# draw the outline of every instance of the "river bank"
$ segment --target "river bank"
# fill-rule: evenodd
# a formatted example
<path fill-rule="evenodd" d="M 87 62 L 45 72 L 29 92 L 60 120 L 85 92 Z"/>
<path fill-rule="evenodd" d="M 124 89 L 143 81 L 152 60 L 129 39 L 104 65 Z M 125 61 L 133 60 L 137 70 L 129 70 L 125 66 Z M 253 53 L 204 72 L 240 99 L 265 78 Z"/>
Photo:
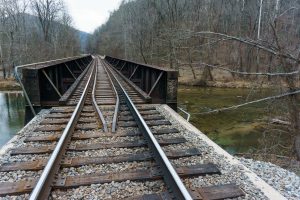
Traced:
<path fill-rule="evenodd" d="M 179 77 L 179 85 L 183 86 L 187 86 L 206 87 L 227 88 L 247 88 L 249 89 L 254 87 L 258 87 L 266 89 L 271 88 L 273 88 L 273 85 L 269 83 L 257 83 L 255 85 L 253 81 L 240 80 L 232 81 L 225 81 L 227 82 L 221 81 L 208 81 L 204 82 L 199 79 L 190 80 L 186 79 L 180 79 Z"/>
<path fill-rule="evenodd" d="M 21 89 L 21 88 L 18 82 L 13 78 L 10 78 L 6 79 L 0 79 L 0 91 L 20 91 Z"/>
<path fill-rule="evenodd" d="M 194 76 L 191 71 L 185 68 L 179 68 L 179 74 L 178 81 L 179 85 L 188 86 L 203 86 L 207 87 L 228 88 L 260 88 L 271 89 L 279 86 L 284 87 L 287 85 L 284 79 L 278 81 L 278 77 L 273 77 L 272 79 L 268 79 L 271 77 L 263 76 L 258 77 L 253 75 L 249 76 L 240 76 L 236 75 L 234 76 L 230 72 L 222 70 L 216 69 L 211 69 L 211 80 L 208 76 L 206 81 L 202 80 L 203 73 L 202 70 L 198 69 L 195 70 Z M 300 85 L 300 81 L 297 85 L 299 87 Z"/>

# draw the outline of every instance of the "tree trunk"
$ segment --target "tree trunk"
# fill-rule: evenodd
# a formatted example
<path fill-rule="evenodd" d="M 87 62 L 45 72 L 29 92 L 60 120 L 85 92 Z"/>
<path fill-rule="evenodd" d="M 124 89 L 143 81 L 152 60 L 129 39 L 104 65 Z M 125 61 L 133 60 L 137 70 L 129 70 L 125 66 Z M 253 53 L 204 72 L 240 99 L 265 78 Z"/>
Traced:
<path fill-rule="evenodd" d="M 189 64 L 190 67 L 193 75 L 194 81 L 196 79 L 196 75 L 192 64 L 192 58 L 190 50 L 190 48 L 188 48 L 188 52 Z"/>
<path fill-rule="evenodd" d="M 6 70 L 4 65 L 3 56 L 1 44 L 0 45 L 0 65 L 2 66 L 3 78 L 6 79 Z"/>
<path fill-rule="evenodd" d="M 289 111 L 292 124 L 292 127 L 295 134 L 294 146 L 298 161 L 299 159 L 300 161 L 300 126 L 299 113 L 299 109 L 297 105 L 297 96 L 295 95 L 291 95 L 289 98 Z"/>
<path fill-rule="evenodd" d="M 9 59 L 12 64 L 11 65 L 9 64 L 8 72 L 8 76 L 10 77 L 12 73 L 11 70 L 13 68 L 14 64 L 14 33 L 12 32 L 10 32 L 10 41 L 11 39 L 10 44 L 10 52 Z"/>
<path fill-rule="evenodd" d="M 295 135 L 294 142 L 294 147 L 297 157 L 298 160 L 300 160 L 300 123 L 298 102 L 299 102 L 296 94 L 292 95 L 290 95 L 287 104 L 288 102 L 289 113 L 292 125 L 292 131 L 293 131 Z M 289 72 L 294 70 L 300 63 L 296 61 L 295 65 L 286 61 L 286 60 L 281 57 L 280 58 L 280 62 L 284 68 L 285 72 Z M 289 92 L 293 92 L 297 90 L 296 81 L 297 83 L 297 81 L 294 76 L 290 77 L 286 77 L 286 82 L 289 89 Z"/>
<path fill-rule="evenodd" d="M 296 136 L 294 146 L 295 146 L 296 156 L 297 154 L 297 159 L 300 160 L 300 135 L 299 132 Z"/>
<path fill-rule="evenodd" d="M 210 68 L 207 66 L 205 66 L 203 72 L 202 71 L 201 81 L 203 85 L 207 85 L 206 84 L 208 80 L 211 81 L 213 80 L 213 76 L 212 76 Z"/>

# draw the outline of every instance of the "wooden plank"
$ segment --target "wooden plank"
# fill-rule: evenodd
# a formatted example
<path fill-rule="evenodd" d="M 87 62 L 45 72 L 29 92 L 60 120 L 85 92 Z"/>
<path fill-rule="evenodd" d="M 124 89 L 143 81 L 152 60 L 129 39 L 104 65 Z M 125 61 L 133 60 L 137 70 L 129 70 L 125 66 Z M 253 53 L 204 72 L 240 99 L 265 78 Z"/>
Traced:
<path fill-rule="evenodd" d="M 61 134 L 57 133 L 55 134 L 44 135 L 38 136 L 30 136 L 25 138 L 24 141 L 25 142 L 41 142 L 54 141 L 58 141 L 58 140 L 61 136 Z"/>
<path fill-rule="evenodd" d="M 153 126 L 168 125 L 173 125 L 167 120 L 157 120 L 153 121 L 146 121 L 147 125 L 151 127 Z"/>
<path fill-rule="evenodd" d="M 147 121 L 146 119 L 146 124 L 150 127 L 154 126 L 167 125 L 171 125 L 171 123 L 167 120 L 163 120 Z M 120 121 L 118 124 L 119 127 L 137 127 L 137 123 L 134 121 Z"/>
<path fill-rule="evenodd" d="M 150 169 L 144 170 L 129 171 L 109 173 L 103 174 L 77 175 L 79 176 L 68 176 L 64 178 L 60 177 L 57 180 L 54 184 L 54 189 L 64 189 L 85 186 L 93 184 L 100 184 L 109 183 L 113 181 L 116 182 L 121 182 L 129 180 L 132 181 L 151 181 L 158 180 L 163 178 L 160 170 L 154 167 Z M 188 177 L 201 176 L 209 174 L 221 174 L 217 167 L 213 164 L 201 164 L 201 165 L 178 167 L 177 166 L 176 170 L 181 177 Z"/>
<path fill-rule="evenodd" d="M 28 193 L 32 191 L 34 186 L 36 185 L 37 180 L 29 180 L 27 181 L 9 182 L 1 182 L 0 185 L 0 196 L 13 195 L 20 195 L 26 193 Z"/>
<path fill-rule="evenodd" d="M 67 124 L 69 120 L 70 119 L 66 119 L 64 118 L 62 119 L 45 119 L 39 123 L 41 124 L 39 125 L 43 125 L 56 124 Z"/>
<path fill-rule="evenodd" d="M 86 133 L 81 133 L 81 130 L 80 132 L 74 133 L 74 135 L 72 137 L 73 140 L 82 140 L 95 138 L 104 137 L 120 137 L 135 136 L 139 136 L 143 135 L 139 132 L 133 131 L 126 131 L 115 133 L 93 132 L 95 131 L 90 132 L 86 131 L 84 132 Z M 24 142 L 37 142 L 56 141 L 60 138 L 61 134 L 59 133 L 51 134 L 51 133 L 47 135 L 35 136 L 30 136 L 26 138 L 25 138 Z"/>
<path fill-rule="evenodd" d="M 124 148 L 139 147 L 146 146 L 146 142 L 142 140 L 138 140 L 136 141 L 125 142 L 119 143 L 120 142 L 110 143 L 100 143 L 86 144 L 70 145 L 68 149 L 69 150 L 78 151 L 95 150 L 100 149 L 117 148 Z"/>
<path fill-rule="evenodd" d="M 110 133 L 96 132 L 92 131 L 94 132 L 87 132 L 83 133 L 79 132 L 80 133 L 74 133 L 74 135 L 72 137 L 73 140 L 82 140 L 94 138 L 105 137 L 120 137 L 135 136 L 139 136 L 143 135 L 139 132 L 135 131 L 126 131 L 115 133 Z M 26 138 L 25 138 L 24 142 L 39 142 L 45 141 L 43 142 L 50 141 L 56 141 L 60 138 L 61 134 L 59 133 L 50 133 L 49 135 L 35 136 L 30 136 Z M 174 133 L 178 133 L 179 131 L 178 129 L 174 128 L 162 128 L 164 129 L 152 130 L 152 132 L 156 135 L 169 134 Z"/>
<path fill-rule="evenodd" d="M 144 161 L 151 160 L 153 159 L 152 155 L 148 152 L 143 153 L 131 154 L 126 154 L 115 156 L 94 157 L 87 157 L 71 158 L 67 158 L 63 161 L 62 166 L 65 167 L 76 167 L 84 165 L 93 164 L 103 164 L 118 163 L 123 162 Z M 187 150 L 171 151 L 166 152 L 167 157 L 171 159 L 179 158 L 182 157 L 186 157 L 190 156 L 201 155 L 201 153 L 198 149 L 194 148 L 192 148 Z"/>
<path fill-rule="evenodd" d="M 50 114 L 68 114 L 66 113 L 72 114 L 72 112 L 74 112 L 75 107 L 67 107 L 69 108 L 64 108 L 54 109 L 50 110 Z"/>
<path fill-rule="evenodd" d="M 197 188 L 189 189 L 189 191 L 191 195 L 194 200 L 219 200 L 235 198 L 242 197 L 246 195 L 244 193 L 237 185 L 233 184 L 228 184 L 224 185 L 212 186 Z M 148 194 L 137 196 L 126 198 L 123 200 L 156 200 L 171 199 L 173 198 L 169 192 L 165 191 L 160 193 Z"/>
<path fill-rule="evenodd" d="M 47 163 L 47 159 L 37 159 L 39 160 L 29 161 L 21 162 L 5 163 L 0 167 L 0 171 L 3 172 L 15 171 L 19 170 L 26 171 L 35 171 L 42 170 L 46 164 Z"/>
<path fill-rule="evenodd" d="M 143 118 L 145 121 L 152 120 L 161 120 L 165 119 L 164 116 L 160 115 L 145 115 L 147 116 L 143 116 Z M 119 117 L 118 121 L 129 121 L 134 120 L 133 116 L 123 116 Z"/>
<path fill-rule="evenodd" d="M 63 131 L 65 129 L 66 125 L 64 124 L 62 125 L 50 125 L 52 126 L 46 125 L 39 126 L 33 131 L 37 132 L 39 131 L 46 132 L 50 132 L 54 131 L 52 132 L 59 131 Z"/>
<path fill-rule="evenodd" d="M 138 126 L 136 122 L 134 121 L 129 121 L 123 122 L 125 121 L 121 121 L 117 123 L 118 127 L 137 127 Z"/>
<path fill-rule="evenodd" d="M 57 118 L 59 119 L 62 118 L 70 118 L 72 113 L 68 114 L 62 114 L 56 113 L 58 114 L 49 114 L 45 116 L 45 119 L 50 119 L 55 118 L 53 119 Z"/>
<path fill-rule="evenodd" d="M 99 149 L 116 148 L 125 148 L 138 147 L 147 146 L 147 145 L 146 141 L 142 140 L 138 140 L 134 141 L 126 142 L 119 143 L 121 142 L 103 143 L 84 144 L 72 145 L 71 145 L 67 148 L 70 150 L 76 151 L 95 150 Z M 50 146 L 29 147 L 25 147 L 15 148 L 11 150 L 11 155 L 24 154 L 37 154 L 50 153 L 53 151 L 54 147 L 53 145 L 48 145 Z M 165 145 L 178 144 L 186 142 L 186 139 L 183 137 L 173 137 L 175 138 L 159 139 L 158 140 L 159 144 L 163 146 Z"/>
<path fill-rule="evenodd" d="M 85 131 L 99 129 L 102 127 L 95 123 L 91 123 L 89 124 L 77 124 L 75 128 L 75 130 L 80 130 Z"/>
<path fill-rule="evenodd" d="M 62 162 L 62 167 L 77 167 L 85 165 L 94 164 L 105 164 L 125 162 L 142 161 L 152 160 L 153 159 L 152 155 L 148 152 L 132 154 L 126 154 L 114 156 L 92 157 L 79 157 L 65 158 Z M 46 163 L 47 163 L 47 159 L 37 159 L 39 160 L 20 162 L 5 163 L 0 166 L 0 171 L 4 172 L 21 170 L 28 171 L 35 171 L 42 170 Z M 192 148 L 186 150 L 166 151 L 166 154 L 169 159 L 176 159 L 182 157 L 186 157 L 198 155 L 201 155 L 201 152 L 196 148 Z"/>
<path fill-rule="evenodd" d="M 195 192 L 201 195 L 202 199 L 205 200 L 216 200 L 232 198 L 236 198 L 240 197 L 245 196 L 245 193 L 235 184 L 226 184 L 226 185 L 208 186 L 210 187 L 194 188 L 191 193 Z"/>
<path fill-rule="evenodd" d="M 97 123 L 97 121 L 95 117 L 88 117 L 90 118 L 83 117 L 85 118 L 81 117 L 78 119 L 78 123 Z"/>
<path fill-rule="evenodd" d="M 143 161 L 152 160 L 152 155 L 148 152 L 144 152 L 146 153 L 132 154 L 123 155 L 113 156 L 93 157 L 86 157 L 68 158 L 64 159 L 64 160 L 62 163 L 62 167 L 77 167 L 85 165 L 96 164 L 107 164 L 124 162 Z"/>
<path fill-rule="evenodd" d="M 176 199 L 168 192 L 161 192 L 161 193 L 147 194 L 138 196 L 128 197 L 130 198 L 125 198 L 122 200 L 159 200 Z"/>
<path fill-rule="evenodd" d="M 10 154 L 12 155 L 25 154 L 37 154 L 52 153 L 52 152 L 54 148 L 55 147 L 51 145 L 49 146 L 33 147 L 23 147 L 12 149 Z"/>
<path fill-rule="evenodd" d="M 164 116 L 160 115 L 145 115 L 147 116 L 143 116 L 143 118 L 145 121 L 152 120 L 163 120 L 166 118 Z"/>
<path fill-rule="evenodd" d="M 83 117 L 95 117 L 96 115 L 94 112 L 92 113 L 81 113 L 80 116 Z"/>
<path fill-rule="evenodd" d="M 69 150 L 77 151 L 94 150 L 100 149 L 115 148 L 127 148 L 138 147 L 147 146 L 147 145 L 146 141 L 142 140 L 137 140 L 133 141 L 125 142 L 119 143 L 121 142 L 103 143 L 83 144 L 74 145 L 70 145 L 68 149 Z M 165 145 L 178 144 L 186 142 L 186 139 L 182 137 L 173 137 L 175 138 L 160 139 L 156 140 L 158 141 L 160 145 L 164 146 Z"/>
<path fill-rule="evenodd" d="M 85 106 L 82 110 L 82 112 L 95 112 L 94 108 L 92 107 L 87 107 Z"/>
<path fill-rule="evenodd" d="M 182 157 L 188 157 L 193 156 L 202 155 L 202 153 L 199 149 L 195 148 L 192 148 L 183 150 L 169 151 L 165 151 L 166 154 L 169 159 L 176 159 Z"/>
<path fill-rule="evenodd" d="M 142 116 L 145 115 L 156 115 L 154 114 L 158 115 L 161 113 L 156 110 L 147 110 L 145 111 L 139 111 Z M 129 111 L 122 111 L 124 112 L 120 112 L 120 116 L 130 116 L 133 114 Z"/>
<path fill-rule="evenodd" d="M 153 130 L 152 131 L 153 133 L 159 135 L 168 134 L 175 133 L 179 133 L 179 130 L 175 128 L 161 128 L 163 129 Z"/>

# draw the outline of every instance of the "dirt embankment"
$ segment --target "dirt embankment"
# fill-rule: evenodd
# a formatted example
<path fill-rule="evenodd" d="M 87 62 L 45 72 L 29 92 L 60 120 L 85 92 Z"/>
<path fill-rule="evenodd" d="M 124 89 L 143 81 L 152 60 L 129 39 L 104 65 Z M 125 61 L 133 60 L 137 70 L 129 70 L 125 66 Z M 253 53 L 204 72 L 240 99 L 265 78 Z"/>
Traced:
<path fill-rule="evenodd" d="M 21 88 L 19 84 L 19 82 L 18 84 L 14 78 L 9 78 L 7 79 L 0 79 L 0 91 L 16 91 L 21 90 Z"/>
<path fill-rule="evenodd" d="M 199 86 L 215 87 L 226 88 L 251 88 L 255 85 L 254 84 L 258 87 L 263 88 L 272 88 L 273 84 L 268 81 L 267 81 L 266 77 L 260 78 L 258 81 L 257 77 L 240 78 L 236 76 L 235 77 L 229 72 L 222 70 L 215 69 L 211 70 L 212 80 L 210 81 L 205 81 L 205 82 L 201 79 L 202 77 L 202 70 L 195 70 L 195 74 L 196 78 L 195 79 L 192 73 L 188 68 L 184 68 L 179 70 L 179 75 L 178 80 L 180 85 Z"/>

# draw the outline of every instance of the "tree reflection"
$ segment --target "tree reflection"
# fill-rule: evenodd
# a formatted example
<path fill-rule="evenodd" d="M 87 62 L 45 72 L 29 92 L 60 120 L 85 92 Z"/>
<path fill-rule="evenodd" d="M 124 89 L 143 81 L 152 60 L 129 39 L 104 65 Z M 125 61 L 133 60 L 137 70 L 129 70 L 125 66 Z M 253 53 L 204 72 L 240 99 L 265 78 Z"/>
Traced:
<path fill-rule="evenodd" d="M 25 107 L 23 94 L 18 92 L 19 93 L 0 93 L 0 146 L 2 146 L 10 139 L 23 127 L 25 114 Z"/>

